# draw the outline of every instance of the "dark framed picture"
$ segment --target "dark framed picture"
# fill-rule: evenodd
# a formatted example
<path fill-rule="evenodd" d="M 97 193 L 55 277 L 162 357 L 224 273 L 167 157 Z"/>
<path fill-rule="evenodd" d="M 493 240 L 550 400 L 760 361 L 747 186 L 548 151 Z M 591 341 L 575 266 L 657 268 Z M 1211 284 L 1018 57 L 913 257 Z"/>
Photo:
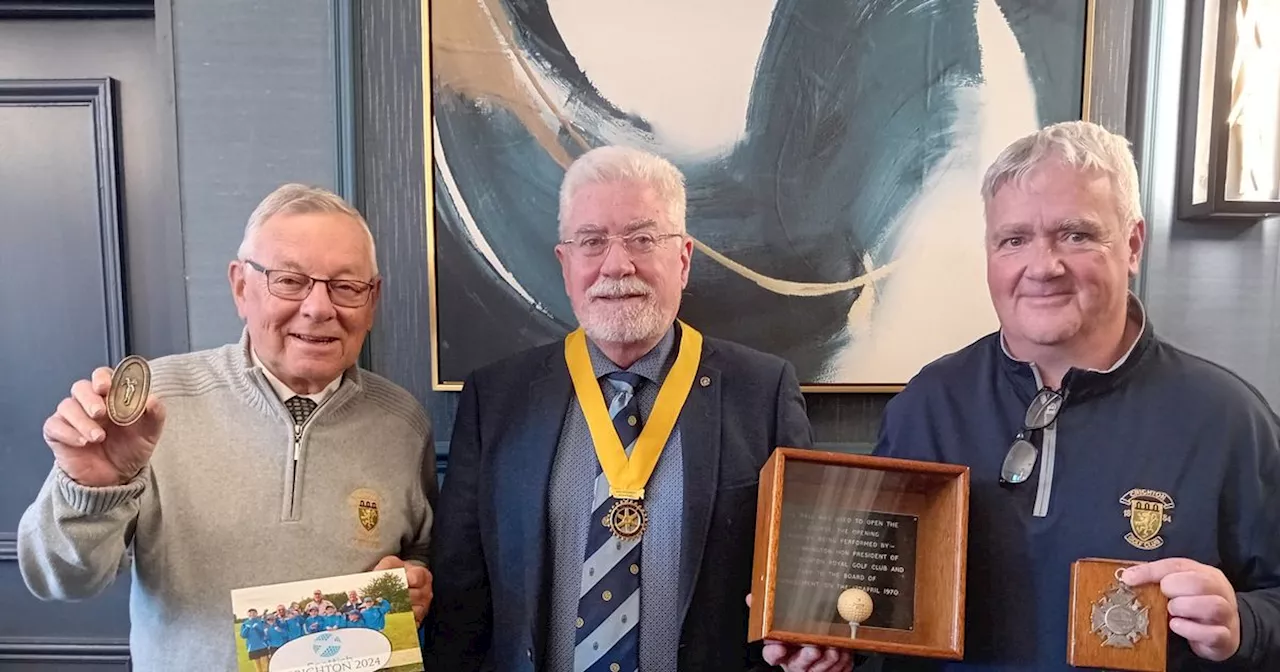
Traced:
<path fill-rule="evenodd" d="M 1181 124 L 1177 208 L 1181 220 L 1245 220 L 1280 214 L 1280 87 L 1275 83 L 1280 71 L 1276 66 L 1280 37 L 1274 6 L 1251 0 L 1194 0 L 1188 3 Z"/>

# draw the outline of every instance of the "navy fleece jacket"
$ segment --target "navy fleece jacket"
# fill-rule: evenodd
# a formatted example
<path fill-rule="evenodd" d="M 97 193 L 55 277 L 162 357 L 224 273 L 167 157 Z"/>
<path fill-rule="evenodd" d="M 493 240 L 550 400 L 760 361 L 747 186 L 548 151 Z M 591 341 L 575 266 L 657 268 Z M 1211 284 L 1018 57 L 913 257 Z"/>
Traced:
<path fill-rule="evenodd" d="M 1170 632 L 1169 671 L 1232 669 L 1280 670 L 1280 421 L 1256 390 L 1225 369 L 1160 341 L 1147 323 L 1129 355 L 1109 372 L 1070 370 L 1061 385 L 1066 397 L 1055 427 L 1032 438 L 1040 453 L 1031 479 L 1016 486 L 999 484 L 1000 465 L 1040 384 L 1033 366 L 1010 358 L 995 333 L 924 368 L 887 407 L 877 455 L 970 465 L 971 485 L 965 656 L 962 662 L 884 660 L 884 670 L 994 671 L 999 670 L 1074 670 L 1066 664 L 1070 565 L 1083 556 L 1143 561 L 1182 556 L 1221 569 L 1237 592 L 1241 625 L 1241 647 L 1233 659 L 1217 665 L 1196 658 L 1184 640 Z M 1134 503 L 1160 512 L 1159 529 L 1133 524 Z"/>

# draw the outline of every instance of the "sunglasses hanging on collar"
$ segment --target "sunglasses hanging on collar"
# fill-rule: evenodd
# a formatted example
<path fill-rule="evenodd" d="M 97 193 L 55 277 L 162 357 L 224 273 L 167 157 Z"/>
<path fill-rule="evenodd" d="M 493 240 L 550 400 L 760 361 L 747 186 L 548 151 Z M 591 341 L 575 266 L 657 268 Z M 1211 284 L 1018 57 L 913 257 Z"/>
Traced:
<path fill-rule="evenodd" d="M 1027 408 L 1022 426 L 1011 445 L 1001 467 L 1000 483 L 1014 485 L 1025 482 L 1033 471 L 1038 457 L 1039 449 L 1031 440 L 1036 431 L 1046 429 L 1055 423 L 1065 399 L 1060 392 L 1047 388 L 1042 388 Z"/>

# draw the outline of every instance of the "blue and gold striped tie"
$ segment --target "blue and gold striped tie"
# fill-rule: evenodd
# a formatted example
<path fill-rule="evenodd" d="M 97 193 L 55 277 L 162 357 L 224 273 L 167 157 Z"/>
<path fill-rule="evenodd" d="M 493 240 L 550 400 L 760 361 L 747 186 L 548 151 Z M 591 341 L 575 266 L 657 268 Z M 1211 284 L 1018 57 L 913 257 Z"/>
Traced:
<path fill-rule="evenodd" d="M 597 462 L 592 514 L 589 522 L 581 584 L 573 672 L 637 672 L 638 666 L 641 540 L 622 541 L 614 536 L 603 521 L 617 500 L 609 495 L 609 485 Z M 643 426 L 636 390 L 645 378 L 633 373 L 618 370 L 605 376 L 615 392 L 609 410 L 616 431 L 629 457 Z"/>

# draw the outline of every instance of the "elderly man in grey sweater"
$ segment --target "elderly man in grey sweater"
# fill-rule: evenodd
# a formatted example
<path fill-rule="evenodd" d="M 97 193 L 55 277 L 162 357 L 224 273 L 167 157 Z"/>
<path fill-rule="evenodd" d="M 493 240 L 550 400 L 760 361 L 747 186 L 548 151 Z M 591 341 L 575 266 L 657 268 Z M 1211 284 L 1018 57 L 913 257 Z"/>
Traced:
<path fill-rule="evenodd" d="M 250 217 L 237 258 L 229 264 L 229 279 L 244 329 L 240 342 L 205 351 L 158 358 L 152 364 L 153 380 L 141 419 L 124 427 L 112 423 L 105 408 L 113 370 L 101 367 L 76 384 L 43 427 L 56 462 L 36 499 L 21 519 L 18 537 L 20 570 L 29 589 L 41 599 L 79 600 L 99 594 L 132 560 L 131 646 L 135 670 L 236 669 L 230 590 L 236 588 L 406 566 L 415 615 L 420 621 L 431 601 L 431 576 L 425 567 L 436 487 L 431 428 L 422 407 L 403 389 L 354 365 L 370 326 L 381 285 L 371 233 L 360 214 L 331 192 L 301 185 L 285 185 L 266 197 Z"/>

